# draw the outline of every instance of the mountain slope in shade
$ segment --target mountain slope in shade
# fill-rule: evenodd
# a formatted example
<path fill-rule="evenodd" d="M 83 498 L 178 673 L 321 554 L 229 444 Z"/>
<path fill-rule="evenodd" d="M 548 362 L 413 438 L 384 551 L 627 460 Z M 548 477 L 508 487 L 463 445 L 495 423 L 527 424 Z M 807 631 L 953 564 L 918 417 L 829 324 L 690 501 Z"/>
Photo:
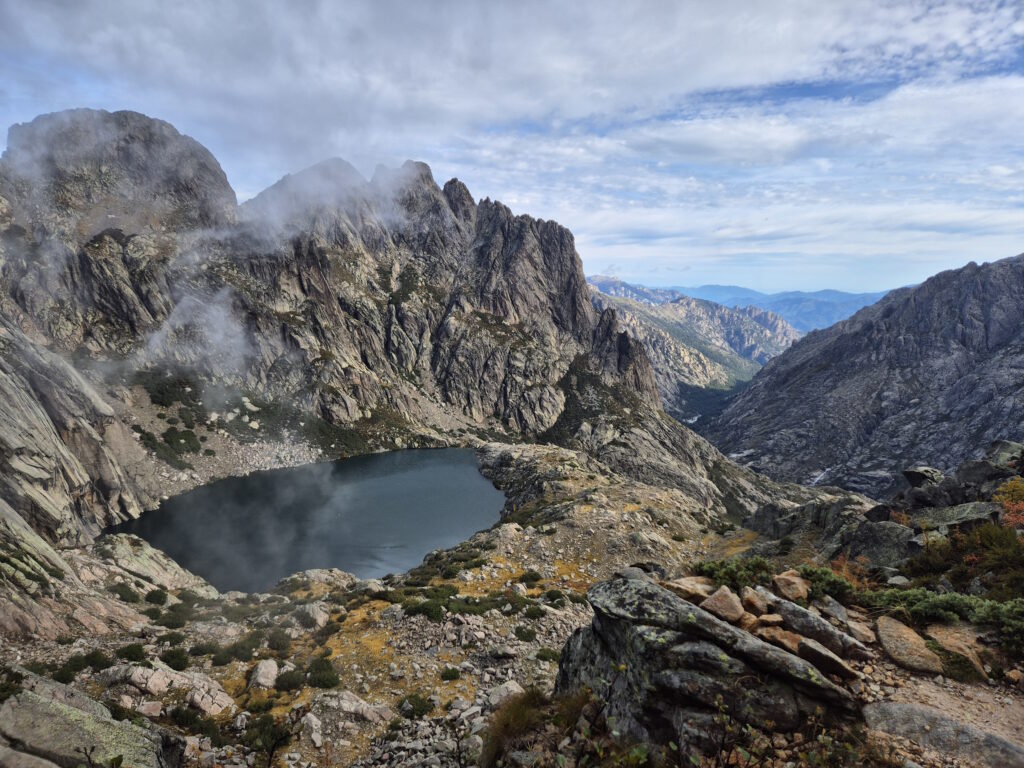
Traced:
<path fill-rule="evenodd" d="M 622 323 L 644 346 L 651 361 L 662 402 L 668 412 L 684 420 L 707 415 L 738 385 L 749 380 L 762 365 L 792 344 L 801 335 L 775 314 L 754 307 L 732 308 L 684 296 L 660 303 L 609 295 L 593 289 L 593 301 L 598 308 L 614 308 Z M 613 290 L 621 286 L 609 285 Z"/>
<path fill-rule="evenodd" d="M 878 496 L 891 488 L 893 472 L 913 464 L 931 464 L 941 469 L 952 468 L 994 439 L 1019 439 L 1024 433 L 1024 263 L 1023 255 L 980 266 L 972 263 L 961 269 L 940 273 L 919 286 L 895 291 L 879 302 L 825 331 L 813 332 L 771 361 L 705 432 L 721 449 L 777 478 L 839 485 Z"/>

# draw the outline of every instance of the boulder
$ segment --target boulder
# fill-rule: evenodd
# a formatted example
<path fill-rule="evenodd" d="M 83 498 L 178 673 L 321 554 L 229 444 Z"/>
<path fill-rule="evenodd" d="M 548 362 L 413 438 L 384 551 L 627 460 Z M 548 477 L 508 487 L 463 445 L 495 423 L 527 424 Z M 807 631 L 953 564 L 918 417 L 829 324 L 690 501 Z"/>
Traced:
<path fill-rule="evenodd" d="M 910 514 L 911 523 L 916 531 L 927 534 L 947 534 L 951 528 L 967 529 L 984 523 L 997 521 L 1001 510 L 1000 504 L 985 502 L 971 502 L 950 507 L 928 508 L 916 510 Z"/>
<path fill-rule="evenodd" d="M 313 746 L 318 749 L 323 747 L 322 725 L 320 719 L 315 716 L 312 712 L 308 712 L 302 717 L 301 724 L 303 734 L 308 737 Z"/>
<path fill-rule="evenodd" d="M 851 529 L 845 536 L 845 550 L 851 559 L 865 558 L 875 567 L 895 567 L 907 559 L 910 553 L 909 544 L 915 533 L 910 527 L 889 521 L 874 522 L 866 521 Z"/>
<path fill-rule="evenodd" d="M 936 485 L 940 483 L 945 479 L 945 475 L 939 470 L 928 466 L 921 465 L 905 469 L 902 474 L 908 482 L 913 488 L 919 488 L 928 485 Z"/>
<path fill-rule="evenodd" d="M 352 692 L 347 690 L 340 693 L 336 700 L 338 709 L 344 713 L 353 715 L 372 724 L 388 722 L 395 716 L 392 710 L 384 705 L 371 705 Z"/>
<path fill-rule="evenodd" d="M 795 570 L 790 570 L 781 574 L 775 575 L 772 579 L 773 586 L 777 594 L 790 601 L 797 602 L 806 602 L 809 595 L 810 583 L 805 579 Z"/>
<path fill-rule="evenodd" d="M 740 722 L 758 726 L 771 719 L 779 731 L 793 730 L 818 707 L 836 716 L 853 716 L 857 710 L 850 693 L 828 680 L 826 673 L 802 658 L 721 619 L 666 588 L 647 580 L 619 578 L 593 586 L 587 595 L 595 613 L 591 624 L 574 632 L 562 653 L 556 685 L 557 692 L 573 693 L 585 686 L 606 703 L 605 715 L 624 738 L 650 743 L 674 741 L 682 751 L 710 748 L 709 735 L 722 702 Z M 800 638 L 793 636 L 792 648 L 798 649 Z M 670 723 L 673 731 L 666 736 L 664 724 Z M 776 628 L 757 627 L 756 632 Z"/>
<path fill-rule="evenodd" d="M 501 684 L 492 688 L 488 694 L 488 703 L 492 708 L 497 707 L 509 699 L 520 694 L 524 693 L 524 689 L 515 680 L 509 680 Z"/>
<path fill-rule="evenodd" d="M 999 469 L 1013 471 L 1019 471 L 1024 468 L 1024 444 L 1005 440 L 997 440 L 990 445 L 986 452 L 986 460 Z"/>
<path fill-rule="evenodd" d="M 744 586 L 741 593 L 741 598 L 744 608 L 751 613 L 758 616 L 769 612 L 769 607 L 767 601 L 755 590 L 749 586 Z"/>
<path fill-rule="evenodd" d="M 700 607 L 720 618 L 731 623 L 736 623 L 743 617 L 745 610 L 739 598 L 727 586 L 723 585 L 711 595 L 700 603 Z"/>
<path fill-rule="evenodd" d="M 855 638 L 833 626 L 827 620 L 792 602 L 775 597 L 761 586 L 757 588 L 766 599 L 771 599 L 774 612 L 782 616 L 785 628 L 800 635 L 816 640 L 840 657 L 861 660 L 873 659 L 874 654 Z"/>
<path fill-rule="evenodd" d="M 58 768 L 53 762 L 27 754 L 23 752 L 19 752 L 6 746 L 0 745 L 0 768 Z"/>
<path fill-rule="evenodd" d="M 945 756 L 963 759 L 974 765 L 990 768 L 1024 768 L 1024 749 L 1020 746 L 976 727 L 953 719 L 938 709 L 919 704 L 890 702 L 875 702 L 864 707 L 863 713 L 869 728 L 901 738 L 908 739 L 938 752 Z"/>
<path fill-rule="evenodd" d="M 798 654 L 801 641 L 806 639 L 795 633 L 783 629 L 779 626 L 760 626 L 755 629 L 754 634 L 758 637 L 768 642 L 778 646 L 784 648 L 791 653 Z"/>
<path fill-rule="evenodd" d="M 293 611 L 293 615 L 296 619 L 298 624 L 305 629 L 319 629 L 326 625 L 330 619 L 330 614 L 326 606 L 323 602 L 317 601 L 318 602 L 307 603 L 300 606 Z"/>
<path fill-rule="evenodd" d="M 928 648 L 924 640 L 911 628 L 888 616 L 881 616 L 876 623 L 878 639 L 884 650 L 897 664 L 913 671 L 935 674 L 941 674 L 943 670 L 942 662 L 938 656 Z"/>
<path fill-rule="evenodd" d="M 808 661 L 820 670 L 826 674 L 835 675 L 847 679 L 859 678 L 860 674 L 851 668 L 845 661 L 813 639 L 800 637 L 798 643 L 797 654 L 802 658 Z"/>
<path fill-rule="evenodd" d="M 933 640 L 946 651 L 961 657 L 968 662 L 980 680 L 987 680 L 988 676 L 980 657 L 977 636 L 970 626 L 956 625 L 935 624 L 928 627 L 925 634 Z"/>
<path fill-rule="evenodd" d="M 66 768 L 75 768 L 84 762 L 80 749 L 95 748 L 91 759 L 98 765 L 107 765 L 116 758 L 121 757 L 124 765 L 134 768 L 176 768 L 182 765 L 185 746 L 183 739 L 155 726 L 144 728 L 130 722 L 114 720 L 107 711 L 105 716 L 71 706 L 54 699 L 43 698 L 30 690 L 7 699 L 0 708 L 0 736 L 18 746 L 18 750 Z"/>
<path fill-rule="evenodd" d="M 699 600 L 709 597 L 715 590 L 715 584 L 710 578 L 701 576 L 690 576 L 675 579 L 664 583 L 664 586 L 688 600 Z"/>
<path fill-rule="evenodd" d="M 877 639 L 873 630 L 866 624 L 856 620 L 850 619 L 847 623 L 847 628 L 852 636 L 864 645 L 876 643 Z"/>
<path fill-rule="evenodd" d="M 249 682 L 249 689 L 256 688 L 269 689 L 274 687 L 279 671 L 276 661 L 272 659 L 264 659 L 257 663 L 254 667 L 250 675 Z"/>

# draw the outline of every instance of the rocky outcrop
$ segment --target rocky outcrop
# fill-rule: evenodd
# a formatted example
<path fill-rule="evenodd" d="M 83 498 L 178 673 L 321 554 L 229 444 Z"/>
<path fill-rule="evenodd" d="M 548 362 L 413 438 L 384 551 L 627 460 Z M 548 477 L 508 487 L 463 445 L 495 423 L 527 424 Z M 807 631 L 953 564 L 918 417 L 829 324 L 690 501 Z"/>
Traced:
<path fill-rule="evenodd" d="M 0 736 L 13 746 L 12 755 L 3 760 L 28 760 L 24 765 L 34 765 L 30 758 L 48 761 L 64 768 L 76 768 L 82 764 L 109 765 L 118 758 L 123 765 L 144 768 L 176 768 L 184 764 L 185 741 L 180 737 L 147 722 L 145 727 L 132 722 L 115 720 L 106 707 L 71 688 L 26 674 L 23 690 L 0 705 Z"/>
<path fill-rule="evenodd" d="M 763 364 L 789 346 L 800 335 L 779 317 L 753 307 L 731 308 L 683 296 L 660 303 L 618 297 L 593 290 L 592 299 L 597 309 L 614 308 L 624 326 L 644 347 L 651 362 L 662 402 L 668 412 L 684 419 L 702 415 L 703 401 L 708 399 L 699 396 L 699 390 L 728 390 L 737 383 L 749 380 Z"/>
<path fill-rule="evenodd" d="M 556 223 L 516 214 L 497 201 L 478 201 L 455 179 L 440 187 L 422 162 L 376 171 L 369 181 L 341 160 L 331 160 L 287 177 L 239 208 L 215 160 L 202 147 L 165 124 L 137 114 L 75 111 L 17 127 L 0 164 L 0 393 L 11 406 L 0 417 L 0 498 L 11 511 L 0 533 L 6 588 L 18 592 L 1 625 L 8 630 L 61 632 L 65 620 L 35 610 L 42 583 L 64 577 L 58 548 L 87 546 L 101 529 L 154 506 L 168 490 L 158 410 L 188 405 L 207 430 L 230 435 L 204 399 L 268 408 L 236 442 L 258 440 L 265 431 L 317 441 L 316 458 L 418 444 L 478 444 L 480 436 L 553 442 L 594 458 L 596 471 L 686 493 L 703 516 L 742 515 L 775 497 L 805 494 L 760 481 L 660 411 L 654 375 L 643 346 L 625 332 L 615 310 L 594 308 L 572 234 Z M 72 556 L 86 590 L 108 586 L 109 568 Z M 156 584 L 152 567 L 120 545 L 113 553 L 131 562 L 120 570 Z M 148 414 L 150 400 L 166 381 L 178 383 L 175 395 Z M 184 468 L 175 488 L 198 484 L 214 475 Z"/>
<path fill-rule="evenodd" d="M 1018 745 L 968 724 L 959 721 L 932 707 L 918 704 L 893 702 L 877 702 L 864 707 L 865 720 L 871 729 L 914 741 L 935 750 L 944 756 L 961 758 L 984 768 L 1021 768 L 1024 764 L 1024 750 Z"/>
<path fill-rule="evenodd" d="M 817 558 L 826 563 L 843 553 L 851 559 L 862 559 L 875 568 L 893 569 L 931 543 L 944 540 L 955 532 L 966 533 L 976 526 L 1000 521 L 1004 515 L 1002 505 L 990 501 L 999 486 L 1024 471 L 1024 445 L 1008 441 L 996 441 L 987 449 L 983 458 L 965 462 L 948 476 L 930 467 L 916 466 L 903 472 L 911 486 L 879 505 L 857 494 L 839 492 L 799 505 L 788 502 L 774 502 L 762 506 L 744 520 L 744 526 L 776 541 L 799 536 L 813 540 Z"/>
<path fill-rule="evenodd" d="M 837 671 L 856 676 L 835 654 L 810 638 L 793 634 L 799 655 L 729 623 L 648 579 L 647 575 L 636 570 L 594 587 L 587 594 L 595 613 L 592 625 L 577 631 L 563 649 L 556 690 L 569 693 L 588 686 L 606 705 L 605 716 L 625 738 L 649 744 L 677 744 L 683 753 L 714 747 L 715 717 L 724 709 L 737 721 L 758 727 L 771 720 L 776 731 L 792 731 L 819 706 L 838 716 L 855 716 L 854 696 L 828 678 Z M 834 629 L 827 635 L 841 646 L 858 642 Z M 770 595 L 773 605 L 788 602 Z M 724 596 L 714 602 L 734 602 Z"/>
<path fill-rule="evenodd" d="M 976 446 L 999 439 L 1014 439 L 1024 433 L 1020 347 L 1024 338 L 1024 323 L 1018 310 L 1024 298 L 1024 255 L 980 266 L 975 264 L 937 275 L 916 287 L 892 292 L 879 302 L 831 328 L 810 334 L 768 364 L 705 433 L 726 452 L 776 478 L 841 486 L 876 495 L 896 490 L 892 479 L 910 460 L 944 470 L 976 456 Z"/>

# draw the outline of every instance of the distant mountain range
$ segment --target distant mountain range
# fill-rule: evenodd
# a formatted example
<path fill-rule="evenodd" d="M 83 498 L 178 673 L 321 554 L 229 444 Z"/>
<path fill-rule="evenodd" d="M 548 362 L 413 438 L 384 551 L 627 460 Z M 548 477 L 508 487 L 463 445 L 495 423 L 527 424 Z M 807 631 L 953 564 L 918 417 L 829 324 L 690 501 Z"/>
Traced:
<path fill-rule="evenodd" d="M 777 314 L 797 330 L 804 332 L 828 327 L 852 315 L 860 309 L 880 300 L 888 292 L 850 293 L 834 290 L 825 290 L 810 292 L 792 291 L 769 294 L 738 286 L 726 285 L 705 285 L 693 287 L 674 286 L 667 288 L 653 288 L 624 282 L 615 277 L 593 276 L 587 280 L 605 294 L 658 304 L 686 296 L 714 302 L 729 307 L 757 307 Z"/>
<path fill-rule="evenodd" d="M 724 451 L 775 478 L 841 486 L 880 497 L 892 488 L 892 472 L 923 462 L 945 471 L 972 457 L 986 444 L 997 439 L 1019 440 L 1024 434 L 1024 321 L 1024 259 L 1023 255 L 980 266 L 972 263 L 963 268 L 940 273 L 916 287 L 892 291 L 883 300 L 826 330 L 810 333 L 764 367 L 743 392 L 733 399 L 719 418 L 704 426 L 703 433 Z"/>
<path fill-rule="evenodd" d="M 662 403 L 668 413 L 691 424 L 699 417 L 717 414 L 727 398 L 753 377 L 766 362 L 782 352 L 802 335 L 778 315 L 752 306 L 739 308 L 661 291 L 604 282 L 614 293 L 603 293 L 591 280 L 592 298 L 597 310 L 614 309 L 624 327 L 644 345 L 651 362 Z"/>

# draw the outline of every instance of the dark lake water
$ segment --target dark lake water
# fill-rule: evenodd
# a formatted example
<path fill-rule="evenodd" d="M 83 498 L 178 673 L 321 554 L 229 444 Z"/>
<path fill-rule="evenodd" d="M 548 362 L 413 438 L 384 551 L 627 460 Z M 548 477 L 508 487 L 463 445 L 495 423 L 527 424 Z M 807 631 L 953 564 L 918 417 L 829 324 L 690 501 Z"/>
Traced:
<path fill-rule="evenodd" d="M 419 564 L 429 551 L 454 545 L 497 521 L 505 496 L 480 474 L 472 451 L 464 449 L 402 451 L 364 456 L 340 461 L 265 472 L 218 481 L 163 502 L 160 508 L 111 530 L 120 533 L 135 533 L 221 590 L 264 591 L 287 575 L 311 568 L 336 567 L 365 578 L 403 572 Z"/>

